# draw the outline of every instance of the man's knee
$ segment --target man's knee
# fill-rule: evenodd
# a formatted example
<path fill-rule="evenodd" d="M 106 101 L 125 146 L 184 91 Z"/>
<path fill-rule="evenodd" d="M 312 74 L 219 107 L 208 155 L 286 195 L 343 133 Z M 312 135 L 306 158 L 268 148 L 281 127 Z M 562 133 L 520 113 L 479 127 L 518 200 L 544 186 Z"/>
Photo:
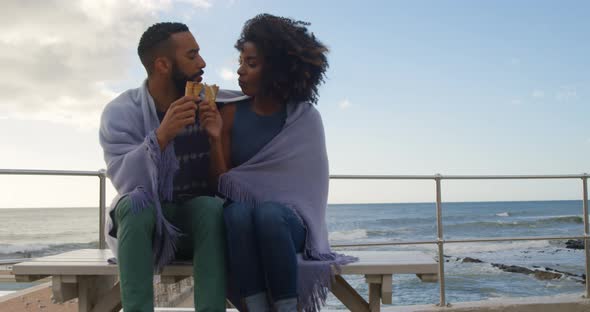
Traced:
<path fill-rule="evenodd" d="M 193 228 L 205 226 L 214 227 L 223 226 L 223 202 L 218 198 L 206 196 L 202 196 L 192 199 L 189 203 L 190 207 L 188 208 L 192 210 L 192 218 Z"/>
<path fill-rule="evenodd" d="M 155 213 L 153 205 L 149 205 L 138 211 L 133 211 L 133 207 L 131 198 L 127 196 L 121 199 L 118 203 L 115 208 L 115 214 L 117 226 L 124 224 L 128 226 L 143 228 L 153 228 L 155 221 Z"/>

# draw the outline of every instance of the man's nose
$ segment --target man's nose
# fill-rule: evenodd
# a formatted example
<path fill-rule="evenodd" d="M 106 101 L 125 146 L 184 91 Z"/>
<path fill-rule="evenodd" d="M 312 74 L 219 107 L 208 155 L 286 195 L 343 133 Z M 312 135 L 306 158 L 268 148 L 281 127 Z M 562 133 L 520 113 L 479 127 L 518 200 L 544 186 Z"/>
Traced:
<path fill-rule="evenodd" d="M 200 68 L 204 68 L 206 67 L 206 63 L 204 59 L 201 57 L 199 57 L 200 65 L 199 63 L 200 67 L 199 65 Z"/>

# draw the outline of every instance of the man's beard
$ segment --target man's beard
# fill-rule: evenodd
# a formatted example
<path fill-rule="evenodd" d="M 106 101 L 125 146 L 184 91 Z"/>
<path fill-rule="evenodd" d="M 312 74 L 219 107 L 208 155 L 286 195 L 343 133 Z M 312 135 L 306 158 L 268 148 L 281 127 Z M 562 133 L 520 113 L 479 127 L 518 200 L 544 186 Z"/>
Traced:
<path fill-rule="evenodd" d="M 191 77 L 188 76 L 181 72 L 176 64 L 173 64 L 172 71 L 172 80 L 175 87 L 176 88 L 179 95 L 183 96 L 185 92 L 185 88 L 187 81 L 192 81 Z"/>
<path fill-rule="evenodd" d="M 179 69 L 176 63 L 173 63 L 172 68 L 172 81 L 179 95 L 183 96 L 185 92 L 186 83 L 189 81 L 194 81 L 197 77 L 202 76 L 204 72 L 202 70 L 200 71 L 196 74 L 192 76 L 188 76 L 179 70 Z"/>

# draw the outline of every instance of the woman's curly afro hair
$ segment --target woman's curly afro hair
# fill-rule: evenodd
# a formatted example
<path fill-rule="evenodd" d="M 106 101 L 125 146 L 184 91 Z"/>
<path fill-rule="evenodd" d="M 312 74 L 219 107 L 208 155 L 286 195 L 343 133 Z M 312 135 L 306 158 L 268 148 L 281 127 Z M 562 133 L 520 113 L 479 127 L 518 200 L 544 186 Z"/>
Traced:
<path fill-rule="evenodd" d="M 268 14 L 260 14 L 245 23 L 240 37 L 234 47 L 242 52 L 245 42 L 252 42 L 265 60 L 262 74 L 261 89 L 262 95 L 276 98 L 283 101 L 307 101 L 315 104 L 318 100 L 318 86 L 323 83 L 328 65 L 326 54 L 328 50 L 326 46 L 316 39 L 313 33 L 308 32 L 309 23 L 288 18 L 275 16 Z"/>

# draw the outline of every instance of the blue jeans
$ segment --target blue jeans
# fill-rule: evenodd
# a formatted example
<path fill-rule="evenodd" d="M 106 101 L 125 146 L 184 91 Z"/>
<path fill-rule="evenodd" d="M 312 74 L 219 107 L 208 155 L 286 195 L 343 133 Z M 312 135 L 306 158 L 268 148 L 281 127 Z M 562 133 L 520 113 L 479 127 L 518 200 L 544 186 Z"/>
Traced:
<path fill-rule="evenodd" d="M 289 298 L 297 297 L 297 261 L 296 254 L 302 252 L 305 244 L 306 230 L 299 219 L 292 210 L 280 204 L 268 202 L 255 207 L 246 204 L 233 202 L 226 206 L 224 210 L 224 216 L 228 249 L 228 260 L 230 267 L 230 273 L 238 284 L 240 292 L 242 298 L 262 292 L 270 291 L 273 301 Z"/>

